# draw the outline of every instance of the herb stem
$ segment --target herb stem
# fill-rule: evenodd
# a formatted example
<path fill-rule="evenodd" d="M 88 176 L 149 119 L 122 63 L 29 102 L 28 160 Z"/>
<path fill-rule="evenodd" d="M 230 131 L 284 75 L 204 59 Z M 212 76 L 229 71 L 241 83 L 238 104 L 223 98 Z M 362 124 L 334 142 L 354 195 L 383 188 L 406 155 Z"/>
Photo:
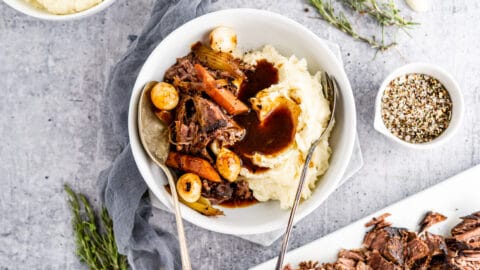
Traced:
<path fill-rule="evenodd" d="M 376 21 L 382 26 L 396 26 L 400 28 L 409 28 L 419 24 L 415 22 L 410 21 L 399 15 L 400 11 L 396 6 L 393 0 L 389 0 L 388 2 L 382 2 L 380 3 L 376 0 L 342 0 L 345 4 L 360 14 L 367 14 Z"/>
<path fill-rule="evenodd" d="M 373 37 L 368 37 L 358 34 L 356 30 L 353 27 L 351 23 L 343 12 L 339 12 L 336 14 L 331 2 L 327 2 L 323 0 L 310 0 L 311 4 L 316 8 L 320 15 L 322 19 L 326 21 L 338 29 L 355 39 L 369 44 L 372 48 L 384 51 L 398 44 L 394 41 L 386 45 L 383 41 L 379 42 Z"/>
<path fill-rule="evenodd" d="M 92 270 L 124 270 L 128 269 L 127 257 L 118 253 L 113 232 L 113 223 L 107 211 L 104 207 L 99 219 L 96 213 L 86 197 L 81 194 L 77 194 L 66 184 L 64 188 L 69 197 L 68 201 L 73 215 L 72 219 L 72 223 L 76 244 L 76 253 L 80 260 L 86 264 Z"/>

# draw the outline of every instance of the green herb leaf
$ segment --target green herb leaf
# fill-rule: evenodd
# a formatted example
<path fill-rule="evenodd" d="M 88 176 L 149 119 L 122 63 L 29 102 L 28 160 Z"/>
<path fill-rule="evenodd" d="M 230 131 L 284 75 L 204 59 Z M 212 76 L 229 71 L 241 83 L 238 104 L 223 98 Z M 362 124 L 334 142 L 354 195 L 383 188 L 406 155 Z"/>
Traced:
<path fill-rule="evenodd" d="M 400 28 L 409 28 L 419 24 L 415 22 L 410 21 L 399 15 L 400 11 L 396 6 L 393 0 L 390 0 L 386 2 L 379 2 L 376 0 L 342 0 L 343 2 L 355 11 L 361 14 L 367 14 L 376 21 L 382 26 L 396 26 Z"/>
<path fill-rule="evenodd" d="M 359 34 L 357 30 L 352 25 L 350 21 L 343 12 L 335 12 L 331 2 L 326 0 L 310 0 L 310 2 L 317 10 L 322 19 L 343 32 L 349 35 L 356 40 L 364 42 L 368 44 L 373 48 L 382 51 L 386 50 L 397 45 L 397 42 L 384 43 L 384 27 L 389 26 L 394 26 L 403 29 L 416 25 L 417 23 L 409 21 L 400 16 L 399 11 L 392 0 L 387 3 L 378 3 L 377 0 L 341 0 L 355 11 L 361 14 L 367 14 L 375 20 L 382 28 L 382 39 L 378 42 L 374 36 L 370 37 Z"/>
<path fill-rule="evenodd" d="M 68 201 L 73 215 L 72 220 L 72 225 L 75 237 L 76 247 L 76 253 L 80 260 L 86 264 L 92 270 L 124 270 L 128 269 L 128 264 L 126 256 L 118 253 L 113 232 L 113 223 L 104 207 L 100 217 L 96 213 L 86 197 L 81 194 L 77 194 L 66 184 L 64 188 L 69 197 Z"/>

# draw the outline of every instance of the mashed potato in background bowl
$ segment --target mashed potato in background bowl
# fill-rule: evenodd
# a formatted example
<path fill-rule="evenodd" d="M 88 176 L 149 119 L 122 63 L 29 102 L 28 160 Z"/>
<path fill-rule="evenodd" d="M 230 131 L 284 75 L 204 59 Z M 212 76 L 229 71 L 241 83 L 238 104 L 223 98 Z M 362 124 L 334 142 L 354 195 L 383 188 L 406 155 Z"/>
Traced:
<path fill-rule="evenodd" d="M 280 97 L 295 102 L 300 108 L 294 141 L 289 147 L 278 154 L 271 156 L 255 153 L 251 161 L 257 166 L 269 168 L 266 172 L 254 173 L 243 167 L 240 173 L 242 178 L 247 180 L 255 198 L 260 201 L 279 200 L 281 209 L 286 209 L 292 206 L 303 166 L 310 146 L 321 134 L 326 127 L 330 116 L 329 102 L 323 96 L 320 80 L 322 74 L 318 72 L 312 76 L 307 69 L 307 60 L 299 59 L 293 55 L 288 58 L 279 54 L 273 46 L 267 45 L 261 50 L 248 53 L 242 58 L 245 62 L 255 65 L 258 60 L 264 59 L 273 64 L 278 70 L 279 82 L 259 92 L 256 97 L 251 99 L 252 104 L 260 104 L 259 116 L 266 115 L 276 106 L 276 102 Z M 320 142 L 315 151 L 307 171 L 306 180 L 302 195 L 303 200 L 309 198 L 317 180 L 328 168 L 331 151 L 327 137 Z"/>
<path fill-rule="evenodd" d="M 63 15 L 77 13 L 88 9 L 93 7 L 102 2 L 102 0 L 24 0 L 37 7 L 45 10 L 53 14 Z"/>
<path fill-rule="evenodd" d="M 97 13 L 109 7 L 115 0 L 2 0 L 7 4 L 13 8 L 27 15 L 44 20 L 59 21 L 75 20 L 87 17 Z"/>

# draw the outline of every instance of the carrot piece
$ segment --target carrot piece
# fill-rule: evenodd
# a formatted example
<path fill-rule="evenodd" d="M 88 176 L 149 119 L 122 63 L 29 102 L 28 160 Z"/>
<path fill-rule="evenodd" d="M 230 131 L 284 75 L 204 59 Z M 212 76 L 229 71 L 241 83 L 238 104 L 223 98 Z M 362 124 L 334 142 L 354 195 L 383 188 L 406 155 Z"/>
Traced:
<path fill-rule="evenodd" d="M 204 88 L 205 92 L 217 103 L 227 111 L 230 115 L 235 115 L 243 113 L 248 112 L 249 108 L 234 95 L 234 94 L 227 90 L 222 88 L 217 88 L 215 80 L 208 72 L 204 67 L 199 64 L 195 64 L 195 69 L 197 73 L 198 78 L 202 81 Z"/>
<path fill-rule="evenodd" d="M 201 177 L 214 182 L 222 182 L 221 178 L 217 172 L 207 160 L 200 158 L 171 151 L 170 151 L 167 158 L 166 163 L 167 166 L 184 171 L 197 174 Z"/>

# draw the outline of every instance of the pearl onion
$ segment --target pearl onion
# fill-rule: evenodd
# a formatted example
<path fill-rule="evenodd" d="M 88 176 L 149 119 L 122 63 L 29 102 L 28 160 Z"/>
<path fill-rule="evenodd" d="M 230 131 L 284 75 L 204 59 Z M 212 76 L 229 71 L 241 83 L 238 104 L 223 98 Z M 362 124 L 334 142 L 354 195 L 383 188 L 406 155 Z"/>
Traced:
<path fill-rule="evenodd" d="M 234 51 L 237 45 L 237 36 L 233 29 L 223 26 L 222 26 L 215 28 L 210 34 L 209 40 L 210 42 L 210 47 L 214 50 L 222 52 L 230 52 Z"/>

